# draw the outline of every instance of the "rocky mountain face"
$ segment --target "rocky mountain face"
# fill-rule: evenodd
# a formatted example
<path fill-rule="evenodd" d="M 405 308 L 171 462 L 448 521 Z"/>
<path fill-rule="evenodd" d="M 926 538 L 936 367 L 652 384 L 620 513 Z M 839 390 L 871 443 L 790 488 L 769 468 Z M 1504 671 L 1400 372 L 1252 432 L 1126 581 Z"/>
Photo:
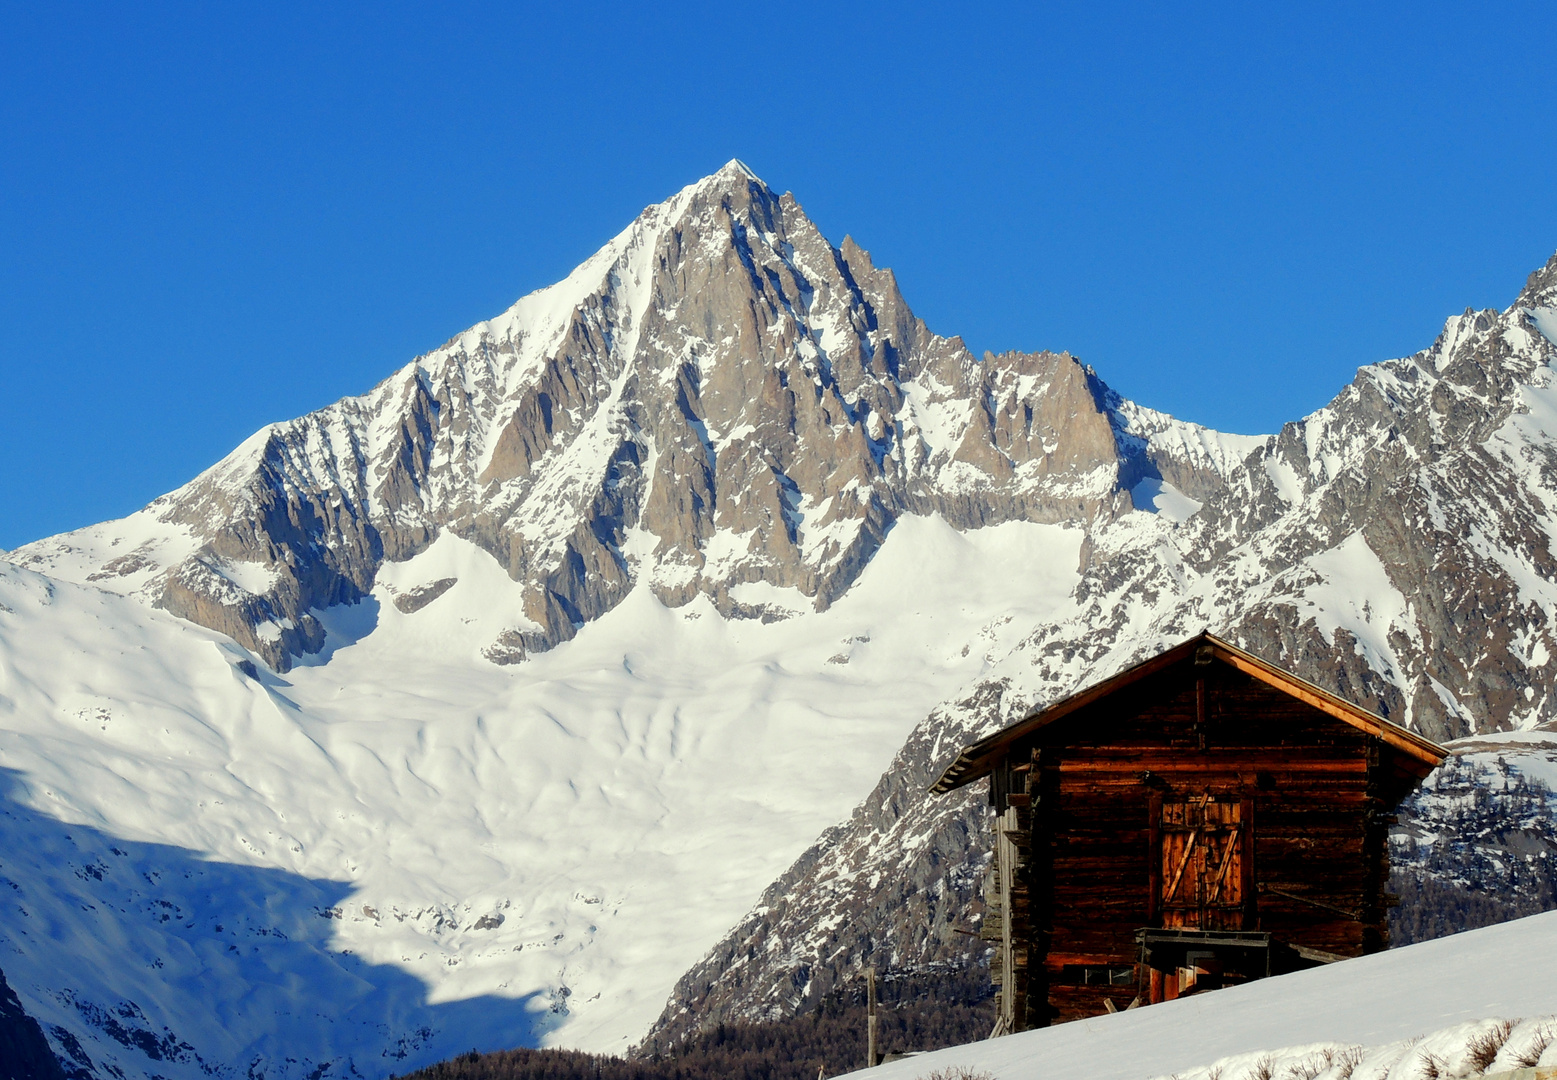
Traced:
<path fill-rule="evenodd" d="M 1329 406 L 1267 438 L 1207 484 L 1208 471 L 1158 470 L 1203 503 L 1176 523 L 1143 514 L 1099 515 L 1089 522 L 1081 579 L 1068 614 L 1035 629 L 988 676 L 919 724 L 875 789 L 848 820 L 824 835 L 715 949 L 682 979 L 648 1043 L 673 1041 L 713 1019 L 773 1017 L 806 1007 L 869 964 L 890 971 L 977 960 L 984 948 L 966 932 L 980 921 L 980 873 L 988 848 L 982 789 L 931 797 L 925 790 L 963 745 L 1206 628 L 1434 739 L 1552 727 L 1557 569 L 1551 544 L 1557 532 L 1557 389 L 1553 385 L 1557 332 L 1557 261 L 1554 256 L 1505 311 L 1469 311 L 1450 319 L 1430 349 L 1366 369 Z M 1132 405 L 1101 395 L 1112 414 L 1129 417 Z M 1454 877 L 1450 858 L 1434 872 Z"/>
<path fill-rule="evenodd" d="M 1210 496 L 1257 440 L 1222 435 L 1125 403 L 1071 355 L 1048 353 L 974 357 L 912 316 L 893 279 L 850 240 L 832 246 L 796 204 L 734 163 L 645 213 L 574 273 L 406 366 L 370 392 L 261 431 L 208 471 L 130 517 L 32 543 L 0 561 L 0 821 L 16 831 L 0 872 L 23 899 L 0 915 L 16 993 L 82 1075 L 303 1077 L 366 1063 L 402 1071 L 454 1049 L 541 1040 L 622 1050 L 644 1032 L 678 975 L 812 837 L 867 787 L 915 716 L 989 663 L 1071 587 L 1084 524 L 1139 518 L 1134 495 L 1183 507 Z M 729 814 L 723 785 L 756 754 L 764 763 Z M 937 560 L 962 560 L 950 577 L 912 582 Z M 823 768 L 796 750 L 825 743 Z"/>
<path fill-rule="evenodd" d="M 1121 403 L 1073 356 L 1049 353 L 973 357 L 959 340 L 934 335 L 906 306 L 891 271 L 876 268 L 851 238 L 833 248 L 790 195 L 778 195 L 736 161 L 642 216 L 569 277 L 408 365 L 368 393 L 259 432 L 224 461 L 129 519 L 26 546 L 11 558 L 28 568 L 141 596 L 177 615 L 230 636 L 279 672 L 323 644 L 315 611 L 365 596 L 383 565 L 416 556 L 446 530 L 487 550 L 526 591 L 523 619 L 490 642 L 489 659 L 506 664 L 554 646 L 614 606 L 641 577 L 673 608 L 706 594 L 726 616 L 773 617 L 743 584 L 798 589 L 821 610 L 849 588 L 900 514 L 939 514 L 961 530 L 1010 520 L 1085 522 L 1130 510 L 1124 491 L 1139 477 L 1165 475 L 1199 498 L 1218 490 L 1227 448 L 1198 429 Z"/>

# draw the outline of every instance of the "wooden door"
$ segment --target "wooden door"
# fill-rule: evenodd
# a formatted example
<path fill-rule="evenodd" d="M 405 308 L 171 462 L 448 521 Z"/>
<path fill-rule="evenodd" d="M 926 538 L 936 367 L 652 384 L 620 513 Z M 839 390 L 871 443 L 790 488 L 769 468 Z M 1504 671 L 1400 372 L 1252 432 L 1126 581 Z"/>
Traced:
<path fill-rule="evenodd" d="M 1218 796 L 1207 793 L 1178 800 L 1163 799 L 1158 829 L 1160 856 L 1156 910 L 1163 928 L 1189 928 L 1207 930 L 1237 930 L 1243 928 L 1245 878 L 1243 862 L 1245 857 L 1244 828 L 1241 800 L 1236 796 Z"/>

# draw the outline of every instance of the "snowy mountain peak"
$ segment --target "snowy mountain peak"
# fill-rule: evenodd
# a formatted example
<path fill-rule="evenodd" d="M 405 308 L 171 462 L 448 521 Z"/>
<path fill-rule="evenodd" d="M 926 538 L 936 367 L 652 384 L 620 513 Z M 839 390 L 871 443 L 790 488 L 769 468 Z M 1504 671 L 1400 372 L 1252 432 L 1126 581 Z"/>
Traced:
<path fill-rule="evenodd" d="M 732 175 L 741 177 L 765 187 L 765 182 L 744 162 L 737 158 L 732 158 L 714 175 Z"/>
<path fill-rule="evenodd" d="M 735 161 L 646 211 L 561 282 L 523 297 L 500 316 L 475 325 L 363 395 L 264 430 L 206 473 L 128 519 L 29 545 L 18 557 L 34 569 L 142 596 L 176 614 L 231 636 L 278 671 L 325 646 L 318 611 L 370 595 L 381 567 L 413 557 L 448 532 L 487 550 L 513 581 L 522 614 L 488 645 L 489 659 L 506 664 L 553 646 L 616 605 L 640 581 L 672 607 L 704 594 L 727 616 L 771 619 L 831 604 L 852 585 L 900 514 L 938 513 L 960 528 L 1014 519 L 1061 521 L 1127 512 L 1136 482 L 1171 471 L 1173 485 L 1199 500 L 1218 488 L 1231 458 L 1203 430 L 1142 412 L 1126 417 L 1098 380 L 1068 354 L 1007 354 L 977 362 L 959 341 L 934 335 L 909 310 L 890 271 L 876 268 L 852 239 L 834 248 L 789 196 L 779 197 Z"/>
<path fill-rule="evenodd" d="M 1087 524 L 1079 579 L 1068 608 L 1033 628 L 982 677 L 939 706 L 915 729 L 871 795 L 771 885 L 745 918 L 679 983 L 650 1039 L 670 1042 L 707 1023 L 786 1015 L 807 1009 L 869 965 L 919 973 L 977 961 L 962 930 L 980 918 L 980 868 L 988 850 L 982 793 L 934 799 L 925 791 L 962 746 L 1207 628 L 1388 718 L 1442 741 L 1508 731 L 1482 749 L 1551 768 L 1557 704 L 1557 336 L 1546 305 L 1555 259 L 1509 309 L 1453 315 L 1432 345 L 1410 356 L 1365 367 L 1329 404 L 1269 437 L 1235 437 L 1194 429 L 1097 389 L 1119 446 L 1134 446 L 1131 498 L 1156 513 L 1097 518 Z"/>
<path fill-rule="evenodd" d="M 1514 306 L 1530 308 L 1557 308 L 1557 252 L 1544 265 L 1530 274 L 1525 286 Z"/>

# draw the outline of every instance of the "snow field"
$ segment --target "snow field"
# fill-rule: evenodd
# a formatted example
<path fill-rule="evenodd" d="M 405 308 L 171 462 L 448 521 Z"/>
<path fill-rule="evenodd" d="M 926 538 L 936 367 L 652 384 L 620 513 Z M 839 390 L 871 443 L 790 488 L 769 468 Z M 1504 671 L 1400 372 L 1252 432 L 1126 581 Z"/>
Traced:
<path fill-rule="evenodd" d="M 1510 1033 L 1500 1038 L 1493 1068 L 1513 1068 L 1535 1048 L 1539 1064 L 1557 1064 L 1551 1036 L 1557 1025 L 1557 911 L 1517 921 L 1167 1003 L 927 1053 L 856 1074 L 871 1080 L 914 1080 L 938 1070 L 958 1068 L 991 1073 L 998 1080 L 1138 1080 L 1176 1076 L 1180 1080 L 1269 1080 L 1287 1076 L 1309 1080 L 1419 1080 L 1422 1076 L 1469 1077 L 1477 1043 L 1486 1041 L 1499 1020 L 1511 1021 Z"/>
<path fill-rule="evenodd" d="M 511 668 L 480 658 L 497 633 L 522 618 L 521 591 L 486 554 L 449 535 L 409 562 L 386 566 L 369 601 L 319 613 L 329 633 L 326 651 L 285 675 L 242 673 L 247 654 L 225 639 L 127 598 L 0 564 L 0 762 L 10 782 L 11 838 L 0 858 L 17 903 L 0 903 L 0 964 L 31 1012 L 73 1030 L 131 1027 L 186 1050 L 154 1061 L 106 1037 L 85 1051 L 134 1075 L 203 1076 L 201 1063 L 269 1060 L 273 1080 L 330 1060 L 379 1076 L 470 1048 L 532 1042 L 623 1051 L 656 1017 L 673 983 L 821 831 L 846 815 L 878 778 L 911 726 L 1065 602 L 1076 581 L 1080 532 L 1019 522 L 960 535 L 938 518 L 901 520 L 854 588 L 830 609 L 771 623 L 724 620 L 706 599 L 669 611 L 642 588 L 567 644 Z M 63 970 L 58 957 L 98 955 L 104 942 L 134 942 L 134 963 Z M 452 577 L 455 584 L 409 615 L 393 599 Z M 171 959 L 210 953 L 236 969 Z M 358 1004 L 339 1014 L 344 985 Z"/>

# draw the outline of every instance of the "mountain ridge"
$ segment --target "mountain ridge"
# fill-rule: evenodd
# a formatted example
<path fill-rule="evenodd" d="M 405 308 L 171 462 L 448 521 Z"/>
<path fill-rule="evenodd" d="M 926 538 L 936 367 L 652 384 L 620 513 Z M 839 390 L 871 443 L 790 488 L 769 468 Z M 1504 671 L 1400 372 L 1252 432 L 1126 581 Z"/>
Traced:
<path fill-rule="evenodd" d="M 822 609 L 849 587 L 899 513 L 939 513 L 961 528 L 1010 519 L 1071 520 L 1114 500 L 1120 474 L 1159 474 L 1165 464 L 1183 486 L 1208 494 L 1234 440 L 1124 403 L 1068 354 L 1002 353 L 975 360 L 958 339 L 935 336 L 907 309 L 890 270 L 878 269 L 850 237 L 833 249 L 788 194 L 779 196 L 736 161 L 638 217 L 562 282 L 535 292 L 407 365 L 365 394 L 261 430 L 216 466 L 127 519 L 24 545 L 11 558 L 24 566 L 146 597 L 174 614 L 228 635 L 280 672 L 324 645 L 314 610 L 361 599 L 383 563 L 405 561 L 447 529 L 482 547 L 527 587 L 524 619 L 491 644 L 490 657 L 503 663 L 552 647 L 620 601 L 634 579 L 626 534 L 638 527 L 655 537 L 649 574 L 657 595 L 674 607 L 703 591 L 728 615 L 742 610 L 730 587 L 756 581 L 799 590 Z M 742 548 L 708 544 L 720 533 L 750 538 Z M 1179 437 L 1177 447 L 1153 444 L 1164 433 Z"/>

